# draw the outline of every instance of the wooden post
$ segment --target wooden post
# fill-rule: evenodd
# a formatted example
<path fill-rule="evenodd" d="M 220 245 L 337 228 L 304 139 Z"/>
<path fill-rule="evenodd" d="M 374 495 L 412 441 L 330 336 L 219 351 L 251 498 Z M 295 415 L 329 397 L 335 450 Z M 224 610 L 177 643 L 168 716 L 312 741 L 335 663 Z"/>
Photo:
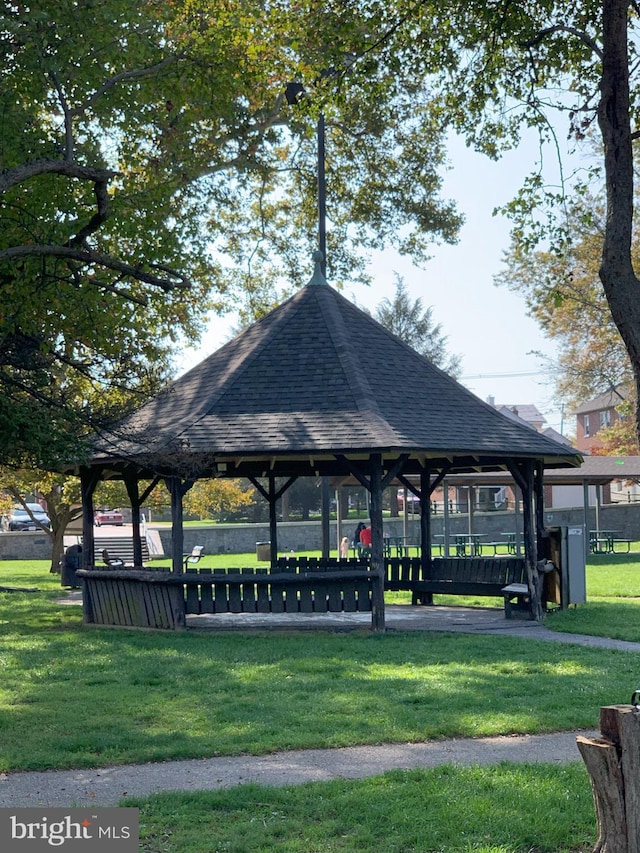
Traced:
<path fill-rule="evenodd" d="M 385 631 L 384 584 L 385 571 L 382 506 L 382 459 L 380 454 L 373 454 L 371 458 L 371 508 L 370 512 L 371 518 L 372 545 L 371 550 L 371 569 L 374 576 L 372 594 L 372 630 L 381 632 Z"/>
<path fill-rule="evenodd" d="M 275 476 L 271 471 L 268 476 L 268 490 L 267 497 L 269 509 L 270 552 L 270 564 L 273 570 L 277 564 L 278 556 L 278 544 L 277 509 L 276 505 L 279 496 L 276 492 L 275 480 Z"/>
<path fill-rule="evenodd" d="M 94 543 L 94 514 L 93 495 L 99 479 L 97 471 L 83 466 L 80 471 L 82 510 L 83 508 L 82 527 L 83 531 L 82 538 L 82 558 L 81 565 L 83 569 L 90 569 L 95 564 Z"/>
<path fill-rule="evenodd" d="M 544 619 L 544 611 L 541 598 L 542 578 L 537 569 L 536 516 L 534 506 L 535 493 L 534 476 L 535 467 L 533 460 L 525 460 L 521 463 L 509 459 L 508 465 L 514 479 L 521 490 L 523 501 L 523 532 L 524 550 L 527 573 L 527 580 L 531 602 L 531 618 L 540 622 Z"/>
<path fill-rule="evenodd" d="M 601 738 L 577 737 L 577 745 L 586 766 L 591 782 L 598 828 L 598 837 L 593 853 L 640 853 L 640 711 L 633 705 L 602 706 L 600 713 Z"/>
<path fill-rule="evenodd" d="M 179 574 L 183 572 L 184 530 L 183 525 L 183 497 L 192 486 L 194 482 L 193 480 L 182 481 L 178 476 L 165 477 L 165 483 L 171 495 L 172 537 L 172 572 Z"/>
<path fill-rule="evenodd" d="M 542 464 L 539 460 L 534 467 L 534 487 L 535 509 L 536 536 L 537 544 L 537 560 L 545 559 L 544 546 L 544 536 L 546 527 L 544 517 L 544 469 Z"/>
<path fill-rule="evenodd" d="M 132 511 L 132 531 L 133 553 L 133 565 L 139 567 L 143 566 L 140 520 L 140 501 L 138 479 L 136 474 L 125 473 L 124 480 Z"/>
<path fill-rule="evenodd" d="M 330 557 L 330 489 L 329 478 L 326 476 L 321 476 L 321 553 L 324 558 Z"/>

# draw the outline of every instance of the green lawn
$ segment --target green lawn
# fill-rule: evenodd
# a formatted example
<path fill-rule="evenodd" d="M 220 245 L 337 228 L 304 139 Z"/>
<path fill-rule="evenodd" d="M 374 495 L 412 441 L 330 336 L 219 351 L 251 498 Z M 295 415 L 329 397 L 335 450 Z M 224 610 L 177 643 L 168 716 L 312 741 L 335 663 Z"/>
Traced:
<path fill-rule="evenodd" d="M 640 553 L 600 555 L 590 557 L 586 568 L 587 596 L 586 604 L 551 613 L 547 618 L 547 626 L 555 630 L 572 633 L 580 633 L 631 641 L 640 642 Z"/>
<path fill-rule="evenodd" d="M 94 765 L 242 753 L 264 753 L 282 749 L 560 730 L 594 727 L 600 705 L 628 701 L 640 674 L 640 655 L 558 644 L 534 643 L 517 638 L 453 634 L 395 633 L 269 632 L 243 633 L 134 631 L 82 626 L 80 606 L 55 603 L 61 589 L 41 565 L 2 564 L 0 581 L 37 585 L 42 592 L 0 594 L 0 727 L 0 770 Z"/>
<path fill-rule="evenodd" d="M 595 840 L 595 819 L 589 782 L 584 768 L 578 763 L 567 766 L 523 765 L 503 764 L 493 768 L 444 766 L 430 771 L 393 772 L 356 782 L 339 781 L 273 789 L 252 785 L 211 793 L 169 794 L 125 802 L 141 809 L 141 848 L 148 853 L 213 853 L 385 853 L 472 853 L 575 853 L 592 850 Z"/>
<path fill-rule="evenodd" d="M 59 577 L 48 575 L 45 563 L 0 563 L 0 583 L 38 587 L 38 593 L 0 593 L 0 771 L 76 767 L 245 753 L 261 754 L 283 749 L 596 728 L 600 706 L 628 702 L 640 679 L 640 654 L 495 636 L 419 633 L 289 633 L 143 632 L 82 626 L 80 606 L 59 603 Z M 531 851 L 587 851 L 595 842 L 595 820 L 587 775 L 580 761 L 568 767 L 502 765 L 495 768 L 441 768 L 431 771 L 395 772 L 371 779 L 278 789 L 247 786 L 230 791 L 159 796 L 132 803 L 141 809 L 142 849 L 148 853 L 209 853 L 213 851 L 364 851 L 368 853 L 418 851 L 520 853 Z M 550 626 L 590 633 L 631 633 L 640 595 L 640 565 L 626 555 L 594 560 L 588 567 L 589 604 L 547 617 Z M 209 566 L 230 564 L 229 558 L 208 558 Z M 251 555 L 238 557 L 238 566 L 251 564 Z"/>

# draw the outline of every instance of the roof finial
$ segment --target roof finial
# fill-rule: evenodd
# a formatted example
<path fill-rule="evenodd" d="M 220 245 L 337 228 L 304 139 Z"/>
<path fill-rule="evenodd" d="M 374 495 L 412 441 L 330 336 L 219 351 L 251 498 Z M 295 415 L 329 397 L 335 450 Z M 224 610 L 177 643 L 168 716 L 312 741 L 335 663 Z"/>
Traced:
<path fill-rule="evenodd" d="M 322 272 L 322 263 L 324 259 L 323 253 L 318 250 L 313 253 L 313 258 L 315 265 L 313 276 L 308 283 L 310 285 L 327 285 L 326 279 Z"/>

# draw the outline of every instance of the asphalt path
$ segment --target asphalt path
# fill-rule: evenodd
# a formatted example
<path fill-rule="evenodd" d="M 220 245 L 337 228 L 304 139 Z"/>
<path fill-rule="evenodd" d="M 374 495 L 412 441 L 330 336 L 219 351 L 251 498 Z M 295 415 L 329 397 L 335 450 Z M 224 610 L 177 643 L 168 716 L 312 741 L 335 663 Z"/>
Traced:
<path fill-rule="evenodd" d="M 146 796 L 163 791 L 184 791 L 213 790 L 251 783 L 273 786 L 280 786 L 338 779 L 358 779 L 380 774 L 393 769 L 432 768 L 442 764 L 465 765 L 491 765 L 506 761 L 563 763 L 581 760 L 576 743 L 576 735 L 596 736 L 596 732 L 564 732 L 545 735 L 443 740 L 417 743 L 290 751 L 255 757 L 245 756 L 119 766 L 84 770 L 8 773 L 0 775 L 0 807 L 34 807 L 113 806 L 126 796 Z"/>

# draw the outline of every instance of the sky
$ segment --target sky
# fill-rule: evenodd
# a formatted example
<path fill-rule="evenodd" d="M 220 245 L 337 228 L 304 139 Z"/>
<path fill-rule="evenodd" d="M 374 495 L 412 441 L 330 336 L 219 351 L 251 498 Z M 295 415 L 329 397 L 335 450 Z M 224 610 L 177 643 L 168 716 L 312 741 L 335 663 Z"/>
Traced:
<path fill-rule="evenodd" d="M 555 347 L 542 334 L 537 324 L 527 316 L 523 297 L 493 284 L 493 277 L 503 269 L 503 256 L 509 245 L 509 222 L 504 217 L 492 216 L 492 210 L 512 199 L 538 156 L 537 142 L 532 138 L 496 163 L 470 150 L 458 138 L 450 141 L 449 158 L 452 168 L 444 177 L 442 197 L 454 199 L 466 219 L 456 246 L 433 246 L 431 260 L 422 268 L 417 268 L 407 259 L 390 250 L 376 254 L 371 265 L 373 285 L 346 287 L 342 294 L 373 312 L 383 298 L 394 298 L 396 272 L 402 277 L 411 300 L 421 298 L 425 308 L 433 306 L 433 321 L 441 324 L 449 353 L 461 355 L 461 383 L 482 399 L 493 397 L 496 405 L 534 404 L 545 417 L 547 426 L 569 435 L 575 432 L 575 419 L 553 403 L 553 382 L 544 361 L 555 358 Z M 222 318 L 212 318 L 198 348 L 186 350 L 179 362 L 180 373 L 190 368 L 224 344 L 237 322 L 236 316 L 232 313 Z M 310 247 L 309 279 L 313 273 Z M 541 358 L 534 352 L 542 352 L 546 358 Z"/>

